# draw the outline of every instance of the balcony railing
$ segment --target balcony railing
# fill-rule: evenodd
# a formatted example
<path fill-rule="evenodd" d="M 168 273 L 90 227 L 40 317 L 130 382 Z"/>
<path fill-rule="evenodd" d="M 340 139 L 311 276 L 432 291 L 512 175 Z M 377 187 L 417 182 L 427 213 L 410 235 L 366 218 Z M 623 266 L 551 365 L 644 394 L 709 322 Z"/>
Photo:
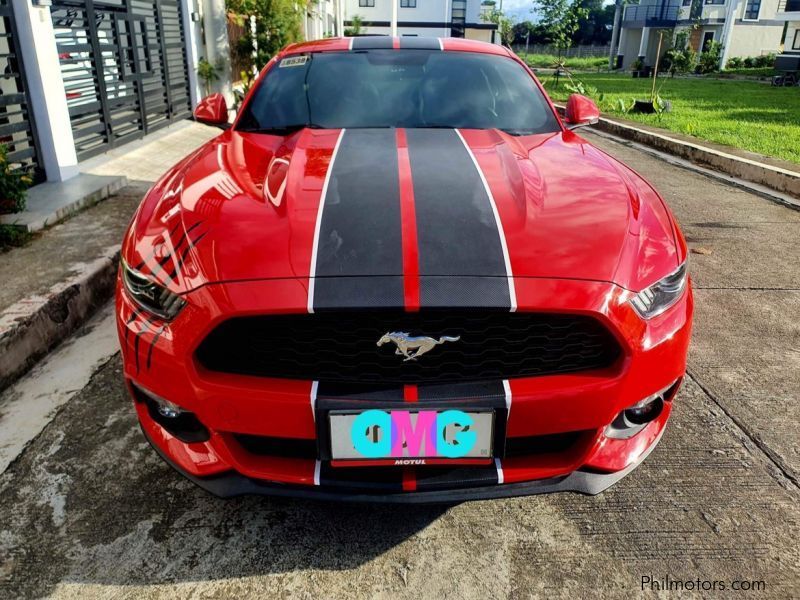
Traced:
<path fill-rule="evenodd" d="M 642 22 L 648 26 L 673 24 L 677 21 L 680 9 L 680 6 L 675 6 L 656 4 L 658 5 L 630 5 L 625 8 L 624 19 L 625 22 Z M 787 2 L 795 2 L 800 0 L 781 0 Z"/>
<path fill-rule="evenodd" d="M 800 0 L 780 0 L 778 7 L 778 13 L 791 12 L 800 12 Z"/>

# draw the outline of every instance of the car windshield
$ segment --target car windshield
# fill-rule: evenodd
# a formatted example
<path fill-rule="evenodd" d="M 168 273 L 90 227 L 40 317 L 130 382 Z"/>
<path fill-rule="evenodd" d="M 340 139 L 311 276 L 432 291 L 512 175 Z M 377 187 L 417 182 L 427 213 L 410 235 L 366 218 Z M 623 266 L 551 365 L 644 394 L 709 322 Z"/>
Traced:
<path fill-rule="evenodd" d="M 543 94 L 523 67 L 510 58 L 480 53 L 381 49 L 351 52 L 316 53 L 286 57 L 269 71 L 246 106 L 238 125 L 237 130 L 281 133 L 306 127 L 327 128 L 381 128 L 386 127 L 499 129 L 514 135 L 523 135 L 559 131 L 559 125 Z"/>

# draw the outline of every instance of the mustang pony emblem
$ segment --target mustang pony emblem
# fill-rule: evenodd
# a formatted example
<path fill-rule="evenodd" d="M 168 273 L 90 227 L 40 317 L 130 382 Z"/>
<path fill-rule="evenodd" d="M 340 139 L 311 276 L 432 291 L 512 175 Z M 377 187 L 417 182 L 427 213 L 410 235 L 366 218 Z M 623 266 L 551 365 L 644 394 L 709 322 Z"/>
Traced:
<path fill-rule="evenodd" d="M 453 337 L 449 336 L 442 336 L 437 340 L 433 338 L 425 336 L 412 337 L 408 332 L 388 332 L 380 338 L 377 343 L 379 347 L 387 343 L 394 343 L 397 347 L 394 354 L 405 356 L 404 362 L 415 359 L 431 350 L 436 346 L 446 342 L 455 342 L 460 340 L 460 336 Z"/>

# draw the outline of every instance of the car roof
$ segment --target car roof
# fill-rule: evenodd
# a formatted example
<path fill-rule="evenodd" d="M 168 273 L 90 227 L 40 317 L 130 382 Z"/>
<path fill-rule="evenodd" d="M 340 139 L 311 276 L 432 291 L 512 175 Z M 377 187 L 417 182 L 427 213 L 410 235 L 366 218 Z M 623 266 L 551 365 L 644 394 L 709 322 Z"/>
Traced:
<path fill-rule="evenodd" d="M 351 37 L 341 38 L 329 38 L 305 42 L 296 43 L 288 45 L 280 54 L 284 56 L 295 54 L 312 52 L 345 51 L 350 49 L 353 40 L 359 39 L 359 50 L 371 49 L 370 41 L 374 40 L 374 49 L 387 47 L 387 36 L 360 36 L 356 38 Z M 415 37 L 401 39 L 427 40 L 425 39 L 439 40 L 441 49 L 445 51 L 466 52 L 473 52 L 506 56 L 512 55 L 508 49 L 500 45 L 479 41 L 460 38 L 434 38 Z M 396 49 L 400 49 L 400 38 L 394 36 L 391 46 Z"/>

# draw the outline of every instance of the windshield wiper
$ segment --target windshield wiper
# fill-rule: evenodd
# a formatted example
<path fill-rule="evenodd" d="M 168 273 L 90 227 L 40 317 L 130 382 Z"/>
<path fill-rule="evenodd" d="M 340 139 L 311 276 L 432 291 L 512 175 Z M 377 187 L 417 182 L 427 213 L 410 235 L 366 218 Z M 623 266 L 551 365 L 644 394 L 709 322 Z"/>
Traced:
<path fill-rule="evenodd" d="M 290 124 L 282 126 L 269 128 L 245 128 L 239 129 L 239 131 L 249 133 L 256 133 L 276 135 L 288 135 L 306 128 L 311 129 L 323 129 L 322 126 L 312 123 L 300 123 L 296 124 Z"/>

